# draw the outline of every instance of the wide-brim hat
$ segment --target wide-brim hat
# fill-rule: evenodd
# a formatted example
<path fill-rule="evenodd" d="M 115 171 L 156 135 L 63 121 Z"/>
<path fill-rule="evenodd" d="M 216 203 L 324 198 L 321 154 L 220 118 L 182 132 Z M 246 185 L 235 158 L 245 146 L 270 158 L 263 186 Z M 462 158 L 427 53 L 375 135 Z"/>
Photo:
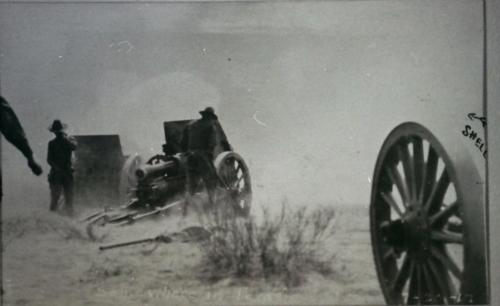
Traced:
<path fill-rule="evenodd" d="M 217 115 L 215 113 L 214 108 L 209 106 L 210 107 L 207 107 L 203 110 L 202 110 L 198 112 L 202 115 L 206 115 L 213 116 L 215 118 L 217 118 Z"/>
<path fill-rule="evenodd" d="M 55 119 L 52 124 L 48 129 L 51 132 L 59 132 L 64 131 L 67 127 L 67 125 L 63 123 L 58 119 Z"/>

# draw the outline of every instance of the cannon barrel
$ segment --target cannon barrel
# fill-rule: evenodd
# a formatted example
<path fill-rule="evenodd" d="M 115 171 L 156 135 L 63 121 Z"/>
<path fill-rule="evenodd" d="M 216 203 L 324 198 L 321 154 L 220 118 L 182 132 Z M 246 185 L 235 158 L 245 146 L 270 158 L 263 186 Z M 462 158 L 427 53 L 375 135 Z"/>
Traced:
<path fill-rule="evenodd" d="M 176 163 L 175 161 L 164 161 L 166 162 L 161 162 L 157 164 L 151 165 L 146 165 L 142 166 L 136 170 L 135 174 L 136 176 L 139 180 L 143 180 L 148 178 L 161 176 L 161 175 L 165 174 L 167 170 L 172 168 L 175 167 Z"/>

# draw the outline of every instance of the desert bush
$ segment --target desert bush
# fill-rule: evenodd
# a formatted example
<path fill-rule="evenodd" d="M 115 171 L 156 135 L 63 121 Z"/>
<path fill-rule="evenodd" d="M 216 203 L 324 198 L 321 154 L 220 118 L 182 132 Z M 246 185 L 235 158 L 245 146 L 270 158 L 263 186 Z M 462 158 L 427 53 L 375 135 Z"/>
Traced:
<path fill-rule="evenodd" d="M 322 247 L 325 239 L 332 235 L 335 215 L 333 208 L 325 207 L 315 209 L 310 212 L 305 206 L 295 210 L 290 210 L 284 201 L 280 213 L 272 217 L 268 209 L 264 209 L 260 223 L 252 216 L 245 218 L 239 217 L 233 214 L 231 209 L 221 206 L 203 215 L 202 221 L 212 232 L 210 239 L 199 243 L 202 253 L 202 275 L 212 280 L 218 280 L 226 277 L 247 278 L 263 278 L 283 281 L 287 288 L 303 284 L 308 273 L 314 271 L 325 275 L 331 273 L 331 263 L 332 257 L 327 257 Z"/>

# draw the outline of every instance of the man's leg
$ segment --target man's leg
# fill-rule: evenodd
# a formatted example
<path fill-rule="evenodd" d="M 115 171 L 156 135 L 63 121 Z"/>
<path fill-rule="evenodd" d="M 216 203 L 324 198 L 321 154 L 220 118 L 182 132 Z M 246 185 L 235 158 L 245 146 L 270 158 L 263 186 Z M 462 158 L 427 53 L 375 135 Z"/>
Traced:
<path fill-rule="evenodd" d="M 203 156 L 200 163 L 201 169 L 201 173 L 208 195 L 209 200 L 212 207 L 216 204 L 216 197 L 218 181 L 217 172 L 212 162 L 209 158 Z"/>
<path fill-rule="evenodd" d="M 49 182 L 50 186 L 51 200 L 50 207 L 50 211 L 56 211 L 58 207 L 58 202 L 62 192 L 62 185 L 58 182 L 52 181 L 54 182 Z"/>
<path fill-rule="evenodd" d="M 73 176 L 74 175 L 70 174 L 64 177 L 63 185 L 64 191 L 64 196 L 67 214 L 71 216 L 73 215 L 73 189 L 74 183 Z"/>
<path fill-rule="evenodd" d="M 197 190 L 199 179 L 200 181 L 199 166 L 199 160 L 198 154 L 194 152 L 190 152 L 190 153 L 186 158 L 186 180 L 185 195 L 185 199 L 182 212 L 185 217 L 187 214 L 188 206 L 194 205 L 193 197 Z"/>
<path fill-rule="evenodd" d="M 187 216 L 187 211 L 189 206 L 193 207 L 194 204 L 195 206 L 194 196 L 196 193 L 200 177 L 197 171 L 197 169 L 192 167 L 188 171 L 186 178 L 186 184 L 185 201 L 183 207 L 183 216 Z"/>

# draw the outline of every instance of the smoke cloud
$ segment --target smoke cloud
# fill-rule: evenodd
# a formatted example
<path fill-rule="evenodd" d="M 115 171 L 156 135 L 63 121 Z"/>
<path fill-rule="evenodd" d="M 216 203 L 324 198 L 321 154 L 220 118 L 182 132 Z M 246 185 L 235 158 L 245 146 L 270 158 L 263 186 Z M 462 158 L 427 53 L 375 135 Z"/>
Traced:
<path fill-rule="evenodd" d="M 463 1 L 405 1 L 277 3 L 228 3 L 32 4 L 0 3 L 0 58 L 2 93 L 16 109 L 39 159 L 45 160 L 47 141 L 52 137 L 46 128 L 57 117 L 70 125 L 70 134 L 119 134 L 126 154 L 139 153 L 146 158 L 160 152 L 163 141 L 162 121 L 198 118 L 198 111 L 209 105 L 214 106 L 231 143 L 249 164 L 257 202 L 273 203 L 287 197 L 290 202 L 305 204 L 367 204 L 369 200 L 371 177 L 380 145 L 391 129 L 404 121 L 420 122 L 432 130 L 441 139 L 460 139 L 452 143 L 470 150 L 480 171 L 484 171 L 484 162 L 467 139 L 462 139 L 460 133 L 469 112 L 481 113 L 481 10 L 479 2 Z M 48 191 L 45 178 L 32 178 L 19 154 L 8 145 L 4 145 L 3 159 L 5 204 L 15 206 L 20 197 L 33 193 L 32 201 L 46 202 Z"/>

